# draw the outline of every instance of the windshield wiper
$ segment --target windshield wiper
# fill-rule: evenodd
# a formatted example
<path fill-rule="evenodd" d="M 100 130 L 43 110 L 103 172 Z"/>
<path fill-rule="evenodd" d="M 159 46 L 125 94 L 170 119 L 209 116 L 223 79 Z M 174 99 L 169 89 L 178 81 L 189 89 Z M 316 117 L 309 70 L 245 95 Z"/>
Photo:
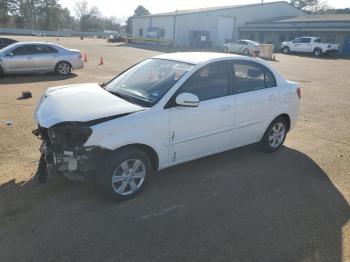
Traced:
<path fill-rule="evenodd" d="M 136 104 L 135 101 L 133 101 L 129 96 L 119 93 L 121 92 L 113 91 L 108 91 L 111 93 L 117 96 L 118 97 L 123 99 L 131 103 Z"/>

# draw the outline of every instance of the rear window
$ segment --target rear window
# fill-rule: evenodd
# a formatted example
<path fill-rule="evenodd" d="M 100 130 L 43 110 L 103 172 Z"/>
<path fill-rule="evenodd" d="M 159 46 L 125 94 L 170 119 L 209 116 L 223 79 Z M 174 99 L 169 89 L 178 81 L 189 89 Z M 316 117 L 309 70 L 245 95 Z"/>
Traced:
<path fill-rule="evenodd" d="M 235 86 L 235 93 L 241 93 L 248 92 L 262 89 L 267 88 L 276 87 L 276 80 L 272 72 L 267 68 L 257 63 L 248 61 L 237 61 L 233 63 L 234 69 L 233 75 Z"/>

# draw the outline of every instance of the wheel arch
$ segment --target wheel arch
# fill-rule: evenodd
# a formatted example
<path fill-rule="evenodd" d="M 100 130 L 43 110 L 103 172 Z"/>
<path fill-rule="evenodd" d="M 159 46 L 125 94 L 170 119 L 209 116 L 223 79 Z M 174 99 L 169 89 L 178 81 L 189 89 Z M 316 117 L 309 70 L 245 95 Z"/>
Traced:
<path fill-rule="evenodd" d="M 153 170 L 156 171 L 158 170 L 159 164 L 159 158 L 158 154 L 154 148 L 145 144 L 138 143 L 135 143 L 131 144 L 125 145 L 114 150 L 115 151 L 120 150 L 124 150 L 130 148 L 135 148 L 140 150 L 146 153 L 150 158 L 152 165 Z"/>
<path fill-rule="evenodd" d="M 72 70 L 73 68 L 73 67 L 71 63 L 69 61 L 65 60 L 59 60 L 55 65 L 55 70 L 57 70 L 58 64 L 62 62 L 68 63 L 70 66 Z"/>
<path fill-rule="evenodd" d="M 288 114 L 284 113 L 282 114 L 281 114 L 274 118 L 271 122 L 271 123 L 276 120 L 276 119 L 281 117 L 286 121 L 287 127 L 287 132 L 290 130 L 291 122 L 290 116 Z"/>

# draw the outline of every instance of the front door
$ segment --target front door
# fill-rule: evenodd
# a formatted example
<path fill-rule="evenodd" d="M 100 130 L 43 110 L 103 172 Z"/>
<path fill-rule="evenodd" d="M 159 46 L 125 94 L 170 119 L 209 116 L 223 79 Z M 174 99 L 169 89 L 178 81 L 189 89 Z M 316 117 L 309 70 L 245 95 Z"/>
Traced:
<path fill-rule="evenodd" d="M 235 129 L 232 141 L 234 147 L 257 142 L 262 136 L 269 121 L 270 121 L 278 102 L 279 91 L 276 84 L 276 81 L 271 71 L 263 66 L 254 62 L 248 61 L 236 61 L 233 63 L 232 74 L 234 80 L 235 98 L 235 115 Z"/>
<path fill-rule="evenodd" d="M 170 161 L 170 165 L 190 160 L 222 151 L 230 147 L 234 122 L 234 96 L 233 96 L 228 75 L 228 62 L 215 62 L 200 69 L 188 80 L 184 84 L 175 95 L 186 92 L 194 94 L 199 97 L 200 103 L 198 107 L 186 107 L 173 105 L 170 109 L 170 142 L 171 148 Z"/>
<path fill-rule="evenodd" d="M 34 45 L 24 45 L 14 49 L 6 55 L 3 59 L 4 66 L 9 73 L 14 72 L 20 73 L 23 72 L 29 72 L 36 69 L 35 61 L 36 49 Z"/>

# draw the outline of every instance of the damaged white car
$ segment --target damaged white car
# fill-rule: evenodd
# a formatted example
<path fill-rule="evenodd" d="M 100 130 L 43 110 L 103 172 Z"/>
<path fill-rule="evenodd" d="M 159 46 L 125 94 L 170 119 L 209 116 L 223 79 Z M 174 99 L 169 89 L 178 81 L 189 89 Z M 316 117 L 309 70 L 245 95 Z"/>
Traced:
<path fill-rule="evenodd" d="M 48 173 L 59 173 L 71 179 L 85 180 L 91 178 L 107 194 L 114 199 L 120 200 L 132 197 L 139 193 L 153 172 L 174 165 L 234 148 L 258 142 L 268 151 L 276 151 L 283 143 L 289 130 L 295 125 L 299 113 L 300 99 L 300 89 L 297 84 L 286 80 L 269 65 L 262 60 L 234 55 L 214 53 L 176 53 L 158 56 L 144 61 L 130 68 L 106 84 L 82 84 L 49 88 L 41 99 L 34 115 L 39 128 L 32 132 L 43 140 L 41 148 L 42 155 L 38 170 L 38 176 L 41 181 L 45 180 Z"/>

